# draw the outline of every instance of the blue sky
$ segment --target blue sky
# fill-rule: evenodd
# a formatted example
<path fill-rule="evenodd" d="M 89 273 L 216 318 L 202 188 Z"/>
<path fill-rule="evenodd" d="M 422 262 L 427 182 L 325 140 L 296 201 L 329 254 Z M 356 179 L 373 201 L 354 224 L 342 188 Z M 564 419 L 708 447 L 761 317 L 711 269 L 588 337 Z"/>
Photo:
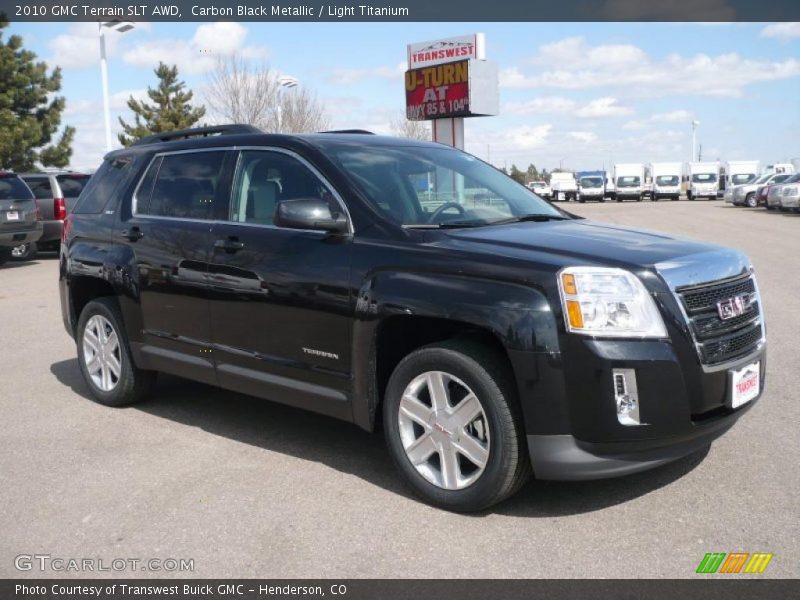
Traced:
<path fill-rule="evenodd" d="M 690 121 L 699 119 L 698 140 L 707 159 L 760 159 L 764 164 L 800 155 L 800 24 L 510 23 L 204 23 L 149 23 L 123 35 L 113 33 L 109 40 L 110 86 L 115 127 L 117 115 L 127 116 L 125 100 L 156 82 L 152 71 L 159 59 L 179 65 L 182 76 L 201 102 L 207 74 L 217 57 L 236 52 L 255 61 L 266 61 L 275 71 L 294 76 L 324 99 L 335 128 L 355 127 L 388 133 L 390 121 L 404 111 L 403 76 L 407 43 L 480 31 L 486 34 L 489 59 L 499 63 L 501 115 L 466 120 L 466 149 L 497 164 L 594 169 L 620 162 L 687 161 L 691 153 Z M 96 24 L 88 23 L 13 23 L 7 31 L 24 36 L 25 46 L 63 69 L 63 90 L 68 108 L 64 121 L 77 127 L 73 167 L 94 168 L 103 154 L 104 143 Z"/>

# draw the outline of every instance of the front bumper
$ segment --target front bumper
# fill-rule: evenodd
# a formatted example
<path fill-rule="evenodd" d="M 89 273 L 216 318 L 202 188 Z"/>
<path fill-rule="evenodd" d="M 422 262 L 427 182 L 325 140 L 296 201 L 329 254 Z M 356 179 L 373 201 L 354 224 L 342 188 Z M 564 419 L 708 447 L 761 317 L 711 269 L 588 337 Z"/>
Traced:
<path fill-rule="evenodd" d="M 11 247 L 15 247 L 23 244 L 37 241 L 42 237 L 43 227 L 41 222 L 37 222 L 34 227 L 18 231 L 3 231 L 0 235 L 0 246 Z"/>
<path fill-rule="evenodd" d="M 797 209 L 800 205 L 800 196 L 796 195 L 792 195 L 788 196 L 781 196 L 781 206 L 785 208 Z"/>
<path fill-rule="evenodd" d="M 570 435 L 528 435 L 527 440 L 530 459 L 537 479 L 571 481 L 600 479 L 622 476 L 648 470 L 668 463 L 693 453 L 707 446 L 730 429 L 735 420 L 722 422 L 695 435 L 657 440 L 651 448 L 636 448 L 625 442 L 618 443 L 618 448 L 609 448 L 609 444 L 601 445 L 583 442 Z"/>
<path fill-rule="evenodd" d="M 590 377 L 581 377 L 576 373 L 567 373 L 565 394 L 569 401 L 569 430 L 560 432 L 528 429 L 527 441 L 531 463 L 537 478 L 555 480 L 585 480 L 621 476 L 657 467 L 685 456 L 707 446 L 731 428 L 741 416 L 757 403 L 764 391 L 766 370 L 766 344 L 754 353 L 707 371 L 689 364 L 689 356 L 680 357 L 666 342 L 627 342 L 623 344 L 576 341 L 584 347 L 582 356 L 575 356 L 575 346 L 570 351 L 585 372 L 592 372 Z M 633 368 L 636 373 L 642 425 L 626 426 L 617 422 L 611 382 L 612 369 Z M 729 404 L 732 381 L 730 372 L 756 361 L 760 362 L 760 395 L 734 410 Z"/>

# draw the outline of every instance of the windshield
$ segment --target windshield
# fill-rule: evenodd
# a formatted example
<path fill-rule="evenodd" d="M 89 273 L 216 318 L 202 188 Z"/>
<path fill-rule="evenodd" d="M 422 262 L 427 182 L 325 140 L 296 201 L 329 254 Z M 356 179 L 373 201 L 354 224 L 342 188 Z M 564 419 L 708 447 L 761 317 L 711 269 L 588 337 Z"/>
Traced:
<path fill-rule="evenodd" d="M 793 175 L 784 181 L 784 183 L 795 183 L 800 182 L 800 173 L 798 174 Z"/>
<path fill-rule="evenodd" d="M 410 226 L 450 224 L 468 226 L 482 225 L 528 215 L 540 215 L 564 218 L 564 214 L 528 189 L 493 167 L 466 153 L 454 149 L 419 146 L 369 146 L 336 145 L 330 148 L 331 155 L 375 208 L 389 218 L 403 225 Z"/>
<path fill-rule="evenodd" d="M 692 175 L 692 183 L 714 183 L 718 180 L 716 174 L 708 173 L 696 173 Z"/>
<path fill-rule="evenodd" d="M 543 182 L 534 182 L 530 184 L 531 187 L 535 189 L 541 189 L 546 187 L 546 184 Z"/>
<path fill-rule="evenodd" d="M 617 179 L 617 187 L 637 187 L 640 183 L 640 176 L 624 176 Z"/>
<path fill-rule="evenodd" d="M 586 188 L 598 188 L 602 187 L 603 183 L 603 179 L 600 177 L 585 177 L 580 179 L 581 187 Z"/>
<path fill-rule="evenodd" d="M 655 181 L 657 185 L 668 186 L 674 186 L 678 185 L 679 181 L 679 176 L 675 175 L 660 175 L 662 176 L 657 176 Z"/>
<path fill-rule="evenodd" d="M 26 184 L 16 175 L 0 174 L 0 200 L 29 200 L 34 198 L 33 194 Z"/>
<path fill-rule="evenodd" d="M 759 184 L 767 182 L 774 175 L 771 173 L 765 173 L 767 174 L 762 174 L 758 179 L 753 182 L 755 184 Z"/>
<path fill-rule="evenodd" d="M 782 174 L 774 177 L 774 179 L 770 182 L 773 183 L 782 183 L 784 182 L 791 177 L 791 174 Z"/>
<path fill-rule="evenodd" d="M 731 176 L 731 180 L 734 185 L 740 185 L 745 184 L 755 179 L 756 175 L 754 174 L 735 174 Z"/>

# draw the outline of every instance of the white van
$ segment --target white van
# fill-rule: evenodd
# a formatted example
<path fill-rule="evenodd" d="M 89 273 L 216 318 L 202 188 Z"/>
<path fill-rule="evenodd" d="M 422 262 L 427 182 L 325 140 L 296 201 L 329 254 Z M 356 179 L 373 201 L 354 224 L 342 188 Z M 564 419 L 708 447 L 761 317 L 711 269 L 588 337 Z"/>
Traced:
<path fill-rule="evenodd" d="M 683 169 L 682 163 L 678 162 L 651 163 L 649 168 L 653 181 L 653 194 L 652 199 L 656 201 L 663 198 L 675 201 L 679 199 L 681 191 L 681 180 Z"/>

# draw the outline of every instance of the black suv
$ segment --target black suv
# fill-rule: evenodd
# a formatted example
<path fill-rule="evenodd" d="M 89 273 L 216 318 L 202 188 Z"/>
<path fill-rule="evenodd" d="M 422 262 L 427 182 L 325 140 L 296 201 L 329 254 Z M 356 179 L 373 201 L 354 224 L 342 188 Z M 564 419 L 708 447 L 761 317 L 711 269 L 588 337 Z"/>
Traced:
<path fill-rule="evenodd" d="M 66 221 L 60 261 L 60 291 L 64 324 L 77 343 L 80 368 L 97 401 L 114 406 L 140 401 L 151 389 L 158 370 L 345 419 L 371 431 L 382 421 L 390 454 L 406 481 L 427 501 L 454 510 L 480 510 L 514 493 L 532 472 L 543 479 L 591 479 L 627 474 L 660 465 L 704 447 L 728 430 L 764 390 L 765 326 L 757 284 L 749 260 L 737 251 L 686 239 L 583 220 L 553 206 L 491 166 L 452 147 L 349 131 L 302 135 L 268 135 L 244 126 L 225 126 L 154 136 L 108 155 Z"/>

